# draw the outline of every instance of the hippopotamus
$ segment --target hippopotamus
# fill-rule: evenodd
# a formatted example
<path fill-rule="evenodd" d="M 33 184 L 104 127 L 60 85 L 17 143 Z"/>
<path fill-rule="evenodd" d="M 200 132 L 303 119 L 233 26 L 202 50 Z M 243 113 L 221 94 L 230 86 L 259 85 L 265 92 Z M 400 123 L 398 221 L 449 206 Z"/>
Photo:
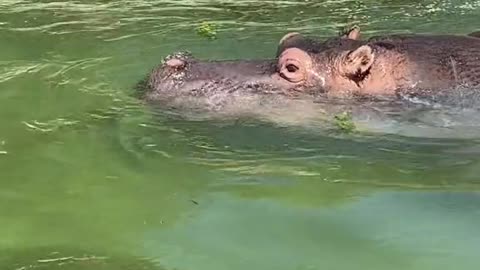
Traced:
<path fill-rule="evenodd" d="M 322 41 L 318 39 L 306 37 L 299 33 L 288 33 L 280 40 L 275 57 L 270 59 L 250 60 L 229 60 L 201 61 L 194 58 L 189 53 L 176 53 L 165 58 L 162 64 L 153 70 L 146 81 L 146 90 L 143 96 L 145 100 L 152 102 L 202 97 L 213 100 L 220 97 L 249 95 L 298 97 L 323 95 L 343 98 L 363 96 L 389 96 L 393 97 L 403 94 L 430 96 L 440 93 L 448 93 L 458 86 L 475 87 L 480 86 L 480 31 L 465 35 L 448 35 L 400 34 L 375 36 L 362 41 L 359 29 L 354 28 L 342 35 Z"/>

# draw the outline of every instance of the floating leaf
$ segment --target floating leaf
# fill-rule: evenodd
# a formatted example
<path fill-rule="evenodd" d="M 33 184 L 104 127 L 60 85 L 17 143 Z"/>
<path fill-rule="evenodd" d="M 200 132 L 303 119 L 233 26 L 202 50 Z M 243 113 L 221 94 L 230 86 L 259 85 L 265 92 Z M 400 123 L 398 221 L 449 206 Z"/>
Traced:
<path fill-rule="evenodd" d="M 344 112 L 340 114 L 334 116 L 335 124 L 341 131 L 348 133 L 354 132 L 356 129 L 356 127 L 353 121 L 351 114 L 347 112 Z"/>
<path fill-rule="evenodd" d="M 212 23 L 207 22 L 203 22 L 197 27 L 196 31 L 198 35 L 205 37 L 212 40 L 215 39 L 216 39 L 216 26 Z"/>

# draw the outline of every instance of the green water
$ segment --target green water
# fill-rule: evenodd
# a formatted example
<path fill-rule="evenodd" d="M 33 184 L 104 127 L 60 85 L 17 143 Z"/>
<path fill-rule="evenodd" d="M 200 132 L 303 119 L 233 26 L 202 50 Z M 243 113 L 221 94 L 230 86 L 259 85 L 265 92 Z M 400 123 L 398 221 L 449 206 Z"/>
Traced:
<path fill-rule="evenodd" d="M 332 35 L 345 23 L 360 22 L 365 35 L 383 32 L 467 33 L 479 29 L 480 2 L 463 0 L 441 1 L 152 1 L 54 1 L 2 0 L 0 6 L 0 269 L 150 269 L 207 270 L 222 269 L 370 269 L 476 269 L 480 264 L 480 213 L 479 209 L 480 141 L 476 139 L 443 139 L 374 135 L 342 135 L 289 125 L 251 120 L 237 121 L 197 121 L 173 118 L 151 110 L 130 96 L 132 86 L 167 54 L 180 49 L 187 49 L 202 59 L 273 57 L 278 39 L 288 31 L 299 31 L 324 37 Z M 206 19 L 218 25 L 217 40 L 209 41 L 195 33 L 195 26 Z"/>

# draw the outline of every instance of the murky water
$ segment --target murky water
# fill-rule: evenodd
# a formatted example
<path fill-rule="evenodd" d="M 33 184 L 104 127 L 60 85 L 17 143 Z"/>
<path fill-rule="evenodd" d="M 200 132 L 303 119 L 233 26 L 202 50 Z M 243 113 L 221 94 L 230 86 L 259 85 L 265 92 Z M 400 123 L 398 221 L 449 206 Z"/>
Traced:
<path fill-rule="evenodd" d="M 480 264 L 479 202 L 480 148 L 478 115 L 472 110 L 413 112 L 394 117 L 370 106 L 359 107 L 355 117 L 362 133 L 350 135 L 332 131 L 314 117 L 318 107 L 292 103 L 287 110 L 273 110 L 256 118 L 222 117 L 203 119 L 173 117 L 166 112 L 153 111 L 131 96 L 133 86 L 166 55 L 173 51 L 187 49 L 202 59 L 273 57 L 279 38 L 288 31 L 299 31 L 324 37 L 337 33 L 338 27 L 350 22 L 360 22 L 365 35 L 381 32 L 467 33 L 479 29 L 480 1 L 475 1 L 205 1 L 37 1 L 3 0 L 0 4 L 0 264 L 3 269 L 306 269 L 474 269 Z M 194 28 L 205 19 L 218 25 L 218 39 L 211 41 L 197 35 Z"/>

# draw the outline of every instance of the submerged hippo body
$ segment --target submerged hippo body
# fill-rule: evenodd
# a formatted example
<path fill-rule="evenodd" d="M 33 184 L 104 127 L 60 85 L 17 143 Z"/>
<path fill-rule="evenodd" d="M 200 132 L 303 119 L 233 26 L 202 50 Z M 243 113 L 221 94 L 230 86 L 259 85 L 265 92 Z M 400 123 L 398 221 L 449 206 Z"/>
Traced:
<path fill-rule="evenodd" d="M 362 41 L 358 29 L 341 36 L 322 41 L 305 37 L 297 33 L 287 34 L 281 41 L 277 50 L 277 58 L 260 60 L 200 61 L 186 54 L 178 54 L 167 58 L 162 65 L 152 71 L 148 79 L 144 98 L 149 101 L 174 100 L 202 97 L 216 106 L 222 104 L 217 100 L 223 100 L 231 96 L 268 95 L 272 97 L 279 96 L 315 95 L 322 94 L 338 97 L 369 96 L 395 96 L 401 94 L 408 94 L 430 96 L 452 92 L 455 87 L 460 86 L 475 88 L 480 85 L 480 40 L 478 32 L 463 36 L 451 35 L 396 35 L 378 36 Z"/>

